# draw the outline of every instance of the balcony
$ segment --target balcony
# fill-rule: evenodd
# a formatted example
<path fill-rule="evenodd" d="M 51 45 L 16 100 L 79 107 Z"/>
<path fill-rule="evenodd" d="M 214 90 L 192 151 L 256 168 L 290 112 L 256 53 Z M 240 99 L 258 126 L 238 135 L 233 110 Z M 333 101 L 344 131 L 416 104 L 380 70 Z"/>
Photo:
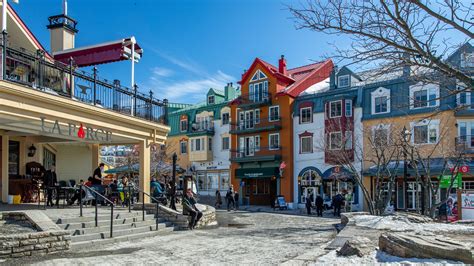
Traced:
<path fill-rule="evenodd" d="M 254 133 L 266 131 L 274 131 L 282 129 L 281 122 L 281 117 L 265 117 L 258 119 L 249 119 L 237 122 L 231 123 L 230 134 L 241 134 Z"/>
<path fill-rule="evenodd" d="M 37 54 L 32 54 L 27 51 L 8 48 L 6 50 L 6 60 L 3 60 L 5 65 L 5 75 L 4 80 L 16 83 L 21 84 L 35 90 L 80 102 L 106 109 L 119 113 L 154 122 L 166 124 L 166 118 L 167 100 L 161 101 L 153 97 L 153 93 L 151 90 L 148 95 L 138 92 L 137 87 L 131 89 L 120 85 L 120 81 L 116 80 L 112 82 L 98 77 L 98 73 L 96 68 L 93 69 L 93 74 L 89 74 L 83 71 L 77 69 L 72 65 L 66 65 L 57 61 L 52 62 L 45 59 L 45 54 L 39 50 Z"/>
<path fill-rule="evenodd" d="M 457 152 L 460 152 L 470 154 L 474 154 L 474 135 L 463 135 L 465 136 L 460 136 L 455 138 L 456 147 L 455 145 L 455 147 Z"/>
<path fill-rule="evenodd" d="M 214 135 L 214 125 L 213 121 L 204 121 L 206 122 L 194 123 L 192 124 L 191 128 L 189 128 L 187 135 L 189 137 L 200 136 L 207 135 L 205 136 L 210 136 Z"/>
<path fill-rule="evenodd" d="M 236 100 L 238 102 L 239 108 L 244 109 L 253 108 L 266 105 L 271 105 L 271 94 L 268 92 L 261 92 L 257 93 L 240 95 Z"/>
<path fill-rule="evenodd" d="M 251 148 L 248 148 L 233 150 L 230 151 L 230 158 L 231 162 L 243 163 L 248 162 L 254 162 L 273 161 L 277 161 L 281 160 L 282 151 L 281 147 L 255 147 Z"/>

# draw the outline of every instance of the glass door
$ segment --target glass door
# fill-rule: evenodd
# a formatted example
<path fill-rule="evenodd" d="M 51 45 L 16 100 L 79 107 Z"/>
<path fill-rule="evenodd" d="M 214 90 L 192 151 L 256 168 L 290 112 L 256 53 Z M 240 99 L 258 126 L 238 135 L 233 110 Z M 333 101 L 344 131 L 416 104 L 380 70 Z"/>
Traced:
<path fill-rule="evenodd" d="M 56 158 L 55 154 L 48 149 L 46 148 L 44 148 L 43 151 L 43 165 L 46 170 L 52 169 L 51 168 L 51 166 L 56 163 Z"/>

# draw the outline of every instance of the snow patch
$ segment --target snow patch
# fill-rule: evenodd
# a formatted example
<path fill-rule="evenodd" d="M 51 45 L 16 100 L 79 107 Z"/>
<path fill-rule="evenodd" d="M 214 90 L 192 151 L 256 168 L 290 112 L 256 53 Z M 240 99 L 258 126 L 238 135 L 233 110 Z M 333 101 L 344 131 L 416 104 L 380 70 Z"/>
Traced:
<path fill-rule="evenodd" d="M 327 91 L 329 90 L 329 86 L 330 78 L 326 78 L 326 79 L 322 81 L 312 85 L 302 92 L 300 95 L 305 95 L 318 93 Z"/>

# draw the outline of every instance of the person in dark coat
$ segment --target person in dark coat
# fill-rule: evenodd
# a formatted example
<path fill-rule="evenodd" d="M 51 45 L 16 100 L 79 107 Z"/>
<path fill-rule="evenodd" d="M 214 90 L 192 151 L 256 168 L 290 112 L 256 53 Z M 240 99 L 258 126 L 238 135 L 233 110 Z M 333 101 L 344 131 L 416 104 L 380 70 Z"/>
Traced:
<path fill-rule="evenodd" d="M 320 196 L 322 195 L 317 195 L 315 203 L 316 204 L 317 216 L 322 217 L 323 215 L 323 209 L 324 201 L 322 197 Z"/>
<path fill-rule="evenodd" d="M 310 215 L 311 215 L 311 210 L 313 198 L 313 194 L 311 192 L 311 194 L 307 196 L 305 205 L 307 210 L 307 214 Z"/>
<path fill-rule="evenodd" d="M 333 199 L 334 212 L 334 216 L 340 216 L 342 206 L 343 206 L 345 199 L 341 194 L 339 191 L 338 193 Z"/>
<path fill-rule="evenodd" d="M 234 193 L 232 185 L 227 192 L 226 195 L 227 206 L 227 210 L 230 211 L 230 207 L 232 204 L 232 208 L 235 209 Z"/>
<path fill-rule="evenodd" d="M 189 229 L 192 230 L 194 229 L 201 218 L 203 214 L 202 213 L 196 206 L 195 204 L 197 203 L 193 195 L 192 189 L 188 189 L 183 197 L 182 203 L 183 207 L 183 214 L 185 215 L 189 215 L 191 218 L 188 225 Z"/>
<path fill-rule="evenodd" d="M 234 205 L 236 210 L 238 210 L 239 206 L 239 193 L 236 191 L 234 194 Z"/>
<path fill-rule="evenodd" d="M 52 201 L 52 196 L 53 192 L 56 188 L 58 186 L 57 175 L 55 171 L 55 166 L 56 165 L 52 164 L 49 170 L 47 170 L 44 176 L 44 184 L 46 188 L 47 192 L 47 206 L 54 206 L 53 202 Z M 59 197 L 56 197 L 56 205 L 58 205 L 59 201 Z"/>
<path fill-rule="evenodd" d="M 216 196 L 215 194 L 216 198 L 215 205 L 216 208 L 220 208 L 222 204 L 222 198 L 219 190 L 216 190 Z"/>

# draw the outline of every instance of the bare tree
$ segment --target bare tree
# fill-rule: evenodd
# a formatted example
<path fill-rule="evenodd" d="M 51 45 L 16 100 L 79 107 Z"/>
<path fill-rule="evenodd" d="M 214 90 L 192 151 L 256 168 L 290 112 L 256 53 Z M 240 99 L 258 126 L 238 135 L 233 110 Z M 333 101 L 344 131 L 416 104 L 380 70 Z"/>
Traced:
<path fill-rule="evenodd" d="M 411 76 L 416 76 L 421 73 L 423 78 L 427 77 L 426 73 L 437 73 L 430 76 L 437 80 L 443 77 L 456 79 L 472 88 L 473 81 L 472 76 L 459 67 L 451 64 L 445 60 L 449 54 L 466 42 L 474 38 L 473 28 L 474 5 L 469 1 L 455 0 L 425 1 L 415 0 L 366 0 L 362 1 L 354 0 L 306 0 L 305 4 L 297 6 L 288 6 L 299 29 L 308 29 L 333 35 L 349 35 L 352 43 L 347 49 L 342 45 L 335 45 L 335 53 L 330 57 L 341 60 L 349 60 L 352 64 L 365 63 L 372 63 L 380 66 L 381 73 L 394 70 L 400 70 L 408 66 L 411 71 Z M 447 38 L 449 33 L 455 33 L 465 37 L 453 40 Z"/>

